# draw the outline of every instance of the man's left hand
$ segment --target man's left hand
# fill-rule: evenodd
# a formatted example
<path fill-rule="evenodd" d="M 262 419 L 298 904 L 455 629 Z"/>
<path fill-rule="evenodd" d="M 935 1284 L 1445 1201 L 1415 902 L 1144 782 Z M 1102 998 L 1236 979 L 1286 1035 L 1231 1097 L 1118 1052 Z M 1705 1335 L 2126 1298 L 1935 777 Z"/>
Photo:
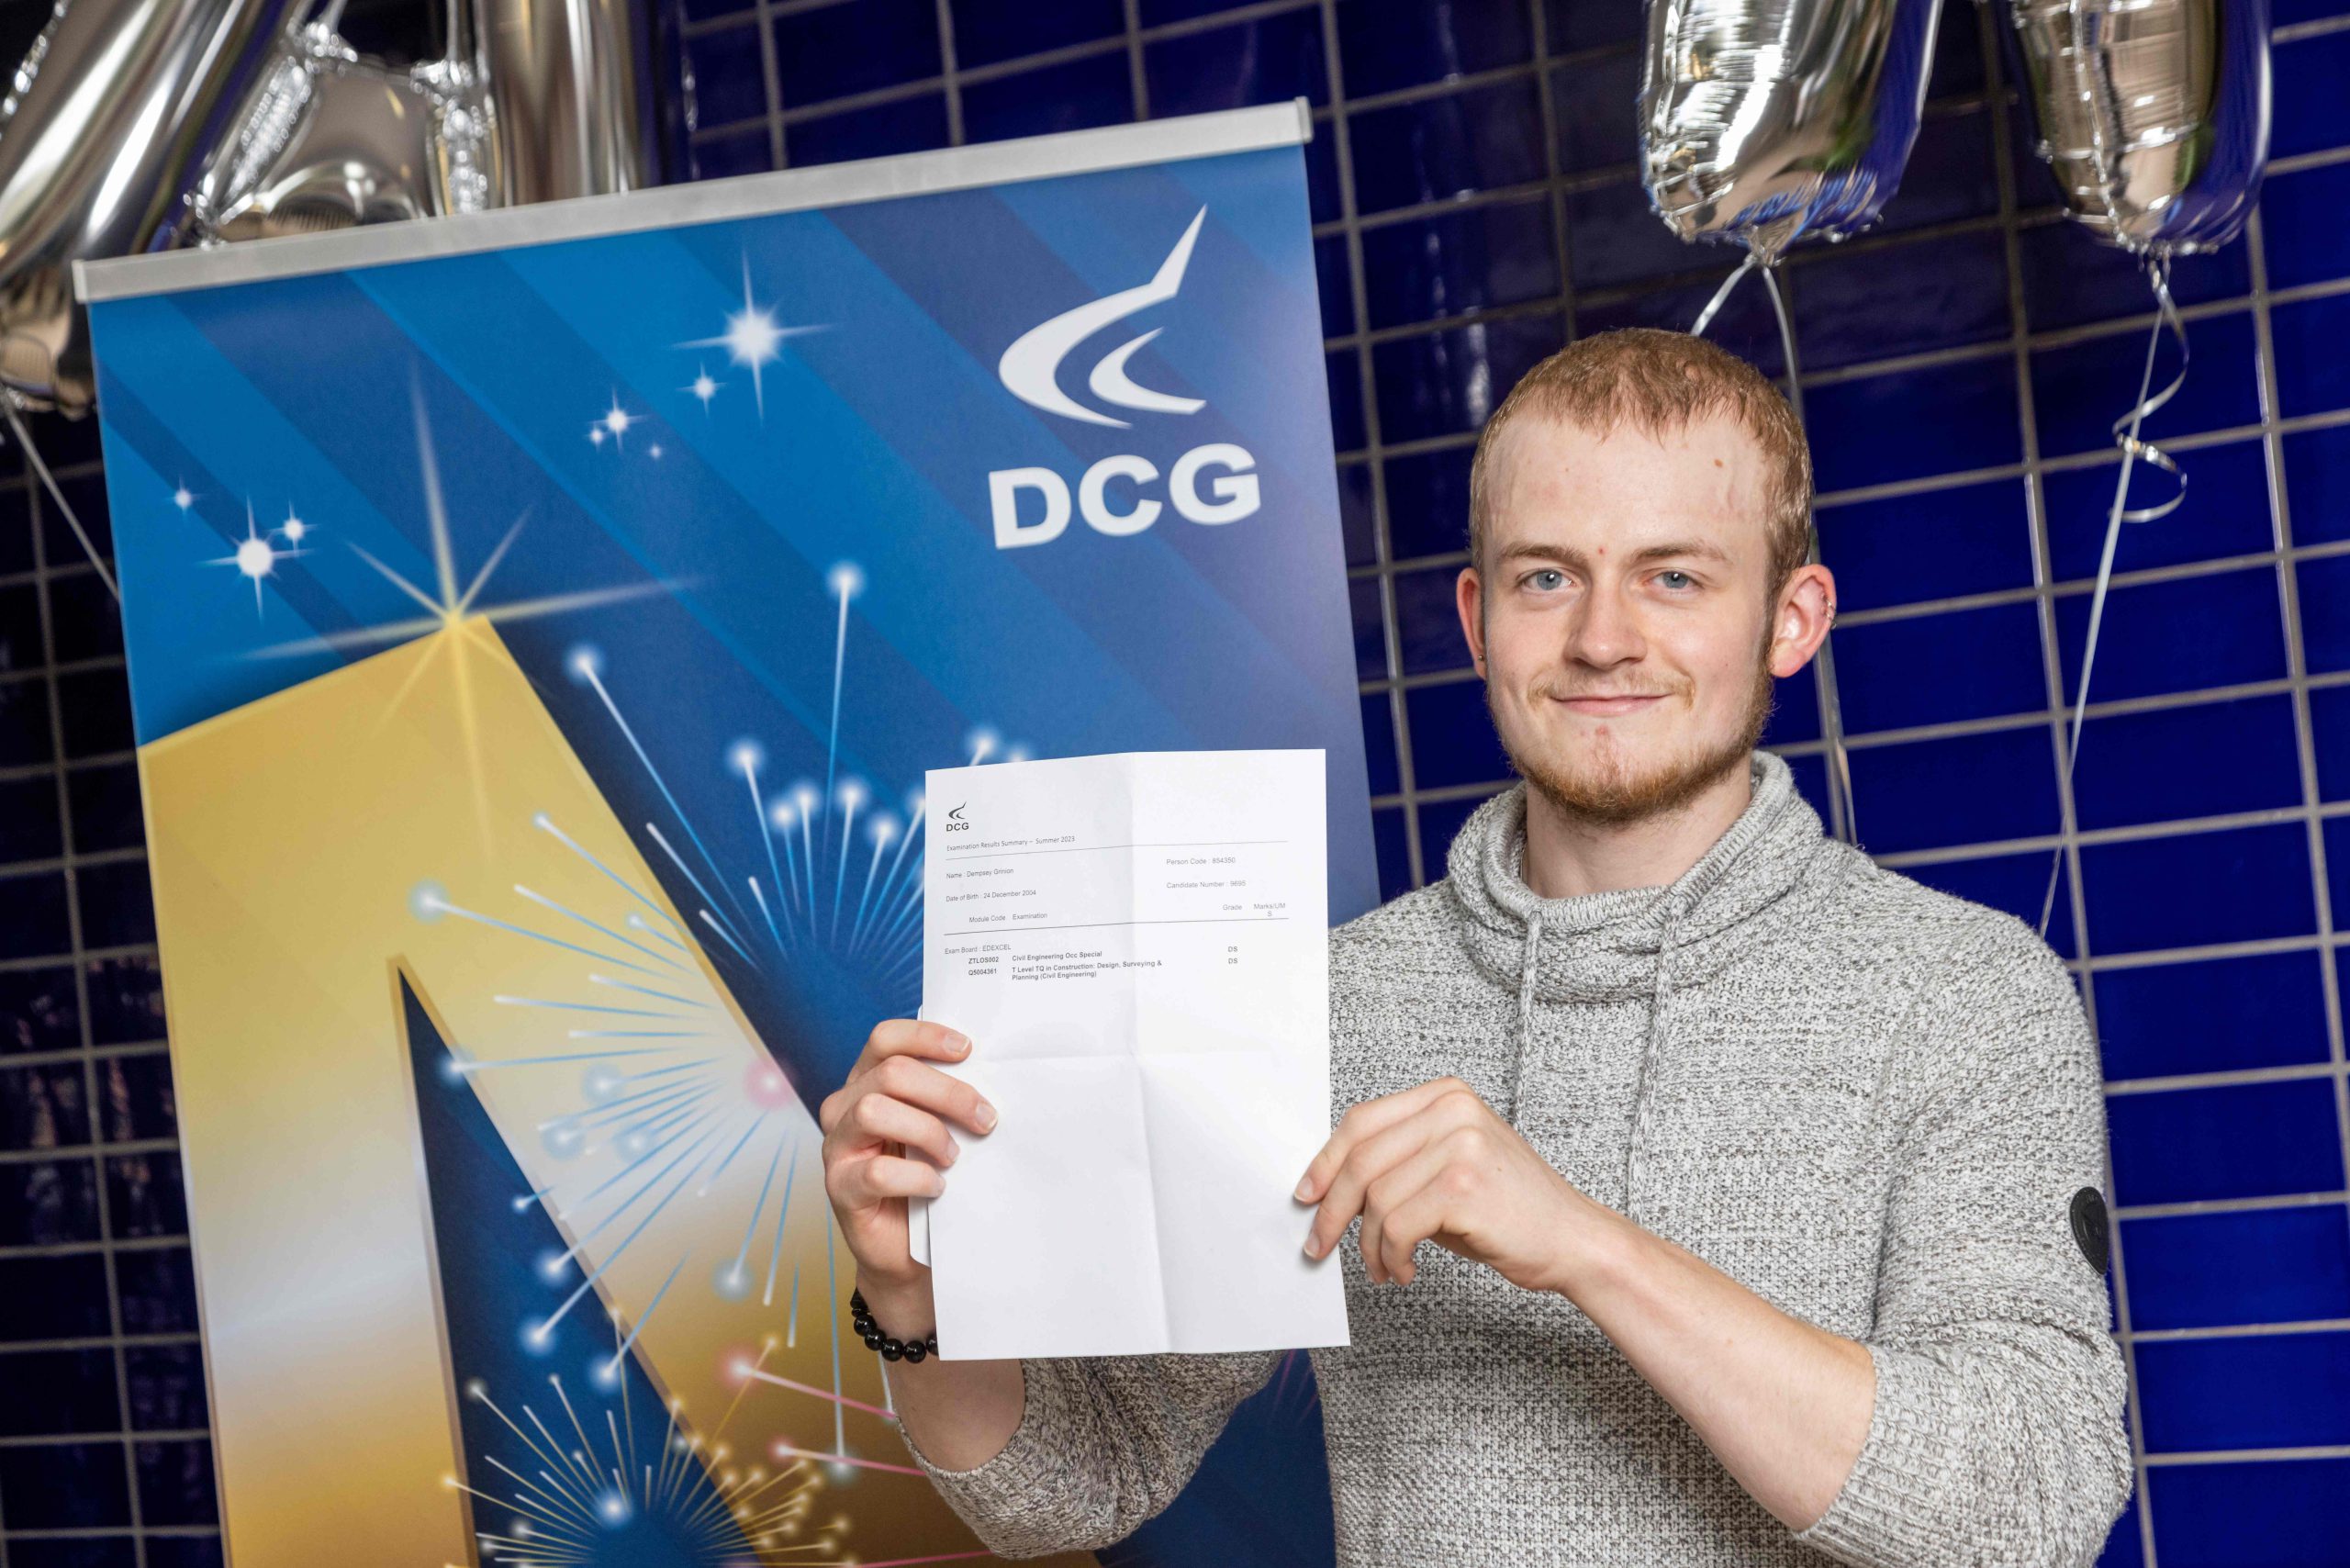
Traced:
<path fill-rule="evenodd" d="M 1606 1211 L 1577 1191 L 1462 1081 L 1448 1077 L 1361 1103 L 1348 1111 L 1307 1170 L 1296 1194 L 1301 1202 L 1320 1203 L 1304 1250 L 1316 1259 L 1326 1254 L 1359 1214 L 1360 1251 L 1371 1281 L 1409 1283 L 1416 1276 L 1415 1249 L 1423 1239 L 1490 1267 L 1524 1289 L 1557 1289 L 1563 1245 L 1576 1226 Z"/>

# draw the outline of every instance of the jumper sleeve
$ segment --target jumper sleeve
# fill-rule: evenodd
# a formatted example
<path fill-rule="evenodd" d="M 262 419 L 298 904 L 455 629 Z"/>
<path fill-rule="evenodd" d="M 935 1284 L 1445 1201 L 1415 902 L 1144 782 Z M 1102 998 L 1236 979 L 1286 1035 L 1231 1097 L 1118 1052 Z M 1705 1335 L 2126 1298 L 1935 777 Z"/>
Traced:
<path fill-rule="evenodd" d="M 976 1469 L 954 1472 L 935 1465 L 901 1428 L 905 1444 L 951 1507 L 997 1556 L 1018 1558 L 1105 1547 L 1127 1536 L 1170 1504 L 1192 1476 L 1239 1402 L 1267 1384 L 1282 1351 L 1024 1360 L 1023 1417 L 1004 1448 Z"/>
<path fill-rule="evenodd" d="M 2131 1488 L 2132 1467 L 2124 1422 L 2126 1379 L 2100 1269 L 2075 1232 L 2076 1193 L 2093 1238 L 2101 1218 L 2106 1126 L 2097 1050 L 2068 975 L 2027 927 L 2003 918 L 1990 938 L 1965 955 L 1962 977 L 1920 1033 L 1933 1076 L 1904 1134 L 1891 1189 L 1870 1351 L 1877 1382 L 1865 1444 L 1837 1497 L 1797 1539 L 1862 1568 L 2066 1568 L 2093 1562 Z"/>

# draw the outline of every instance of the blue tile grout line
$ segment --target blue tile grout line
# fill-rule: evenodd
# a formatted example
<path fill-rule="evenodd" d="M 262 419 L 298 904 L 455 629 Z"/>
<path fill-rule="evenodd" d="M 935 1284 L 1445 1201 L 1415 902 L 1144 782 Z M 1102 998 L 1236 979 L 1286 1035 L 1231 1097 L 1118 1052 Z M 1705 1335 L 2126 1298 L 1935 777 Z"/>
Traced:
<path fill-rule="evenodd" d="M 2018 397 L 2017 413 L 2034 590 L 2044 588 L 2053 574 L 2040 463 L 2039 429 L 2028 339 L 2029 311 L 2015 221 L 2018 205 L 2009 121 L 2005 113 L 1991 116 L 1994 176 L 1998 191 L 2010 339 L 2009 354 Z M 2076 975 L 2091 1037 L 2098 1039 L 2096 988 L 2089 941 L 2074 775 L 2067 764 L 2069 726 L 2053 600 L 2038 595 L 2035 602 L 2049 718 L 2047 723 L 2057 787 L 2059 851 L 2064 858 L 2067 917 L 2074 929 L 2074 951 L 2084 967 Z M 2124 1418 L 2132 1464 L 2141 1555 L 2150 1568 L 2157 1562 L 2151 1507 L 2146 1506 L 2146 1449 L 2127 1272 L 2126 1226 L 2117 1221 L 2109 1226 L 2109 1251 L 2113 1308 L 2127 1374 Z M 1996 89 L 2003 79 L 2005 62 L 1998 48 L 1998 12 L 1986 5 L 1977 8 L 1978 48 L 1983 54 L 1987 87 Z M 2109 1204 L 2116 1200 L 2117 1189 L 2109 1138 L 2100 1183 Z"/>
<path fill-rule="evenodd" d="M 146 1568 L 134 1421 L 132 1417 L 119 1278 L 111 1244 L 115 1237 L 107 1160 L 95 1153 L 93 1181 L 109 1319 L 128 1512 L 135 1568 Z M 39 588 L 43 662 L 47 667 L 50 740 L 56 763 L 56 797 L 62 843 L 73 843 L 73 812 L 65 764 L 68 750 L 56 655 L 57 615 L 50 583 L 45 578 L 47 545 L 45 497 L 28 481 L 26 488 L 34 567 L 45 577 Z M 75 1005 L 84 1060 L 85 1107 L 95 1132 L 102 1103 L 91 1023 L 87 964 L 79 960 L 84 931 L 79 875 L 70 872 L 63 877 L 68 935 L 74 955 Z"/>
<path fill-rule="evenodd" d="M 2315 728 L 2310 707 L 2298 571 L 2279 566 L 2278 574 L 2288 678 L 2300 682 L 2291 698 L 2304 807 L 2309 811 L 2305 839 L 2312 877 L 2312 899 L 2320 942 L 2330 943 L 2334 935 L 2328 850 L 2318 812 L 2322 797 Z M 2273 327 L 2268 301 L 2266 237 L 2263 214 L 2255 207 L 2244 235 L 2253 286 L 2255 343 L 2262 419 L 2270 427 L 2262 442 L 2275 543 L 2280 554 L 2290 552 L 2294 543 L 2291 505 L 2281 438 L 2273 428 L 2280 410 L 2275 366 Z M 2345 1035 L 2338 965 L 2318 965 L 2333 1079 L 2333 1083 L 2339 1153 L 2345 1174 L 2350 1176 L 2350 1073 L 2345 1073 Z"/>

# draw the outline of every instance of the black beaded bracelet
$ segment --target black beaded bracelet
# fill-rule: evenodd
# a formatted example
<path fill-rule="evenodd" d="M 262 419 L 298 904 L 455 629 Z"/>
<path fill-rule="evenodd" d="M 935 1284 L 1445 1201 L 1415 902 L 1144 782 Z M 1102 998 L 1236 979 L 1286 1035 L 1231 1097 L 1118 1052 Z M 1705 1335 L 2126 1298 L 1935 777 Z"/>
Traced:
<path fill-rule="evenodd" d="M 919 1340 L 901 1340 L 884 1333 L 876 1323 L 859 1290 L 853 1288 L 851 1299 L 853 1327 L 867 1349 L 875 1350 L 886 1361 L 917 1363 L 939 1352 L 935 1329 Z"/>

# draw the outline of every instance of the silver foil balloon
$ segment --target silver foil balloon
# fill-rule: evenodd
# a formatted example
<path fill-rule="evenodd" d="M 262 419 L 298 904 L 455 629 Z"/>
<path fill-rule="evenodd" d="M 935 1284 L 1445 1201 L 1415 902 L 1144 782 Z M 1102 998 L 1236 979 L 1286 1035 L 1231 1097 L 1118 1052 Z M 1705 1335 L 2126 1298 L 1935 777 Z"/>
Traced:
<path fill-rule="evenodd" d="M 650 41 L 642 13 L 626 0 L 572 0 L 558 6 L 537 0 L 479 0 L 476 17 L 478 59 L 493 89 L 502 174 L 501 204 L 518 204 L 635 189 L 656 182 L 659 174 Z"/>
<path fill-rule="evenodd" d="M 2015 5 L 2012 12 L 2046 158 L 2073 215 L 2110 242 L 2139 254 L 2181 254 L 2217 248 L 2237 236 L 2255 203 L 2266 161 L 2271 100 L 2268 0 L 2041 0 Z"/>
<path fill-rule="evenodd" d="M 180 241 L 208 244 L 485 209 L 493 203 L 501 185 L 491 107 L 476 68 L 461 60 L 431 61 L 402 71 L 360 56 L 321 22 L 313 22 L 282 37 L 266 69 L 231 118 L 229 133 L 192 190 Z"/>
<path fill-rule="evenodd" d="M 642 187 L 658 176 L 645 48 L 626 0 L 576 0 L 563 6 L 522 0 L 450 0 L 447 56 L 400 71 L 356 54 L 333 31 L 331 12 L 288 34 L 277 47 L 272 65 L 231 117 L 231 130 L 196 184 L 182 241 L 206 243 L 424 217 Z"/>
<path fill-rule="evenodd" d="M 1647 190 L 1659 215 L 1681 238 L 1741 241 L 1766 265 L 1804 235 L 1841 239 L 1872 221 L 1895 191 L 1917 133 L 1941 0 L 1647 0 L 1647 53 L 1639 105 Z"/>
<path fill-rule="evenodd" d="M 0 99 L 0 392 L 18 406 L 84 413 L 95 398 L 86 328 L 72 295 L 71 263 L 143 250 L 177 209 L 207 124 L 252 70 L 287 8 L 286 0 L 61 0 Z"/>

